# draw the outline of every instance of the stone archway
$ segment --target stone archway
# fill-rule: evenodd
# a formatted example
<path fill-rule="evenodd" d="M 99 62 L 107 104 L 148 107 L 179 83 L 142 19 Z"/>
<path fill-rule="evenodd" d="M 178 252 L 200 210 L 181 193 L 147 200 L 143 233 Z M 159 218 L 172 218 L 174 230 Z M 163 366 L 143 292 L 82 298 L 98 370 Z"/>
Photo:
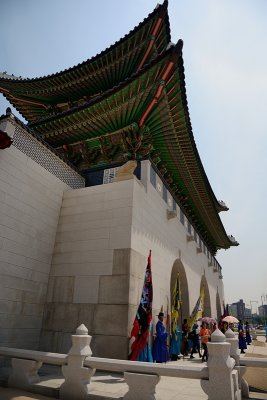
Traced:
<path fill-rule="evenodd" d="M 217 321 L 220 321 L 220 319 L 222 315 L 222 311 L 220 297 L 218 292 L 217 290 L 216 299 L 216 309 L 217 317 Z"/>
<path fill-rule="evenodd" d="M 204 287 L 204 303 L 203 312 L 203 316 L 206 316 L 211 317 L 211 305 L 209 289 L 208 283 L 206 278 L 205 275 L 202 275 L 200 286 L 200 294 L 201 292 L 202 287 Z"/>
<path fill-rule="evenodd" d="M 171 271 L 170 290 L 170 295 L 171 303 L 172 303 L 173 292 L 174 290 L 175 284 L 177 277 L 178 272 L 179 274 L 180 283 L 181 297 L 181 311 L 179 315 L 179 320 L 182 324 L 182 320 L 189 317 L 189 295 L 188 284 L 185 270 L 184 266 L 180 260 L 176 260 L 173 265 L 172 272 Z"/>

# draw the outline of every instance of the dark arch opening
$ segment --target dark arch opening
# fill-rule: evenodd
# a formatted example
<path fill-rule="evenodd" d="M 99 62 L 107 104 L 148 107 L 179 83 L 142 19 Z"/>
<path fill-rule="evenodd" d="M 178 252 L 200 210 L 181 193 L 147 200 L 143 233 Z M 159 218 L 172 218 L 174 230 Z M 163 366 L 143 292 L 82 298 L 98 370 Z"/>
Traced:
<path fill-rule="evenodd" d="M 220 321 L 220 319 L 222 315 L 222 311 L 220 297 L 218 292 L 217 291 L 216 298 L 216 307 L 217 317 L 217 321 Z"/>
<path fill-rule="evenodd" d="M 182 323 L 182 320 L 189 317 L 189 298 L 188 283 L 184 266 L 180 260 L 176 260 L 173 265 L 171 276 L 170 287 L 170 296 L 171 302 L 172 304 L 173 293 L 178 272 L 179 274 L 180 283 L 181 297 L 181 307 L 179 315 L 179 322 Z"/>
<path fill-rule="evenodd" d="M 200 286 L 200 294 L 201 292 L 202 287 L 204 287 L 204 303 L 203 312 L 203 316 L 211 317 L 211 305 L 209 289 L 206 277 L 204 276 L 206 275 L 202 275 Z"/>

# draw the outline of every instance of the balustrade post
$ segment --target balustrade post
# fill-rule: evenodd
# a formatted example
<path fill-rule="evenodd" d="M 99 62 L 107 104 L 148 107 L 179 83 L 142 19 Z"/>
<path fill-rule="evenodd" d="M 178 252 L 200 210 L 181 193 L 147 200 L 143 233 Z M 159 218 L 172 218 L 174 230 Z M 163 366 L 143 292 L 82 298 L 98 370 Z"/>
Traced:
<path fill-rule="evenodd" d="M 226 336 L 226 340 L 231 346 L 230 351 L 230 355 L 235 361 L 235 366 L 236 366 L 239 373 L 239 388 L 241 389 L 242 397 L 245 398 L 249 398 L 249 387 L 247 382 L 243 377 L 246 371 L 246 367 L 240 367 L 240 354 L 239 343 L 238 339 L 233 331 L 230 328 L 226 331 L 225 336 Z"/>
<path fill-rule="evenodd" d="M 235 365 L 238 366 L 240 365 L 240 352 L 238 339 L 233 331 L 229 328 L 225 333 L 226 341 L 231 344 L 230 351 L 230 357 L 234 358 L 235 362 Z"/>
<path fill-rule="evenodd" d="M 201 384 L 202 388 L 207 395 L 209 400 L 241 400 L 241 394 L 238 383 L 238 372 L 234 369 L 235 361 L 230 356 L 230 351 L 231 345 L 225 341 L 225 336 L 218 328 L 211 334 L 211 342 L 207 343 L 209 356 L 207 364 L 209 373 L 209 379 L 207 380 L 202 379 Z"/>
<path fill-rule="evenodd" d="M 12 358 L 11 365 L 12 363 L 12 371 L 8 381 L 8 387 L 14 387 L 24 389 L 29 389 L 31 385 L 40 382 L 40 378 L 38 374 L 38 371 L 42 365 L 42 362 L 31 360 Z"/>
<path fill-rule="evenodd" d="M 67 365 L 62 366 L 62 372 L 65 379 L 64 383 L 61 385 L 60 389 L 59 398 L 65 400 L 82 400 L 86 399 L 89 392 L 89 388 L 91 377 L 95 374 L 95 369 L 91 368 L 84 367 L 84 361 L 87 356 L 91 356 L 92 352 L 90 346 L 91 339 L 92 337 L 88 335 L 88 331 L 86 327 L 82 324 L 77 329 L 75 335 L 72 335 L 72 346 L 68 354 Z"/>
<path fill-rule="evenodd" d="M 160 376 L 151 374 L 125 372 L 124 375 L 125 380 L 129 387 L 129 391 L 125 395 L 122 400 L 155 400 L 155 388 L 157 384 L 160 380 Z"/>

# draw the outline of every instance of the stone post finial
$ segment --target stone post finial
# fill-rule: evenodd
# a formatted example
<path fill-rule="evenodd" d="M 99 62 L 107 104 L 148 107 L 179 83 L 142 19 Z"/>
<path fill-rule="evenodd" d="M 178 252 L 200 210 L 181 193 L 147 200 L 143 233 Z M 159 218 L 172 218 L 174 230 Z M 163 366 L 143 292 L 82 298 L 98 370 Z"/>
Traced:
<path fill-rule="evenodd" d="M 226 339 L 233 338 L 235 338 L 235 333 L 229 328 L 228 328 L 225 334 Z"/>
<path fill-rule="evenodd" d="M 78 327 L 77 327 L 76 331 L 76 335 L 88 335 L 88 331 L 87 327 L 83 324 L 82 324 Z"/>
<path fill-rule="evenodd" d="M 217 343 L 221 342 L 225 342 L 226 338 L 225 340 L 225 335 L 217 328 L 211 335 L 211 342 L 215 342 Z"/>

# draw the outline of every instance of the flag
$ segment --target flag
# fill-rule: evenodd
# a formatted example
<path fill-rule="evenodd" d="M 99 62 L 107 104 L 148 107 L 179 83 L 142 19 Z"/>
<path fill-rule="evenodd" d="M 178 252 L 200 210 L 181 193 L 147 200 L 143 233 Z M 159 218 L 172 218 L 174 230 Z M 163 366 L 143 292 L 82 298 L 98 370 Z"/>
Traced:
<path fill-rule="evenodd" d="M 136 361 L 143 349 L 144 350 L 148 343 L 150 329 L 150 325 L 152 320 L 152 312 L 153 290 L 152 282 L 151 259 L 151 249 L 149 253 L 148 259 L 144 281 L 142 293 L 140 302 L 133 325 L 132 332 L 131 330 L 130 341 L 133 337 L 134 340 L 131 346 L 131 351 L 129 355 L 129 360 Z"/>
<path fill-rule="evenodd" d="M 204 303 L 205 294 L 204 293 L 204 286 L 202 286 L 200 295 L 193 310 L 189 319 L 188 324 L 190 327 L 194 324 L 195 320 L 197 320 L 203 317 Z"/>
<path fill-rule="evenodd" d="M 197 319 L 201 318 L 203 317 L 204 305 L 204 286 L 202 286 L 201 291 L 200 298 L 200 302 L 197 313 L 196 318 Z"/>
<path fill-rule="evenodd" d="M 181 296 L 180 283 L 179 272 L 176 279 L 172 297 L 172 308 L 171 312 L 172 328 L 172 332 L 176 337 L 176 332 L 178 321 L 179 312 L 181 305 Z"/>

